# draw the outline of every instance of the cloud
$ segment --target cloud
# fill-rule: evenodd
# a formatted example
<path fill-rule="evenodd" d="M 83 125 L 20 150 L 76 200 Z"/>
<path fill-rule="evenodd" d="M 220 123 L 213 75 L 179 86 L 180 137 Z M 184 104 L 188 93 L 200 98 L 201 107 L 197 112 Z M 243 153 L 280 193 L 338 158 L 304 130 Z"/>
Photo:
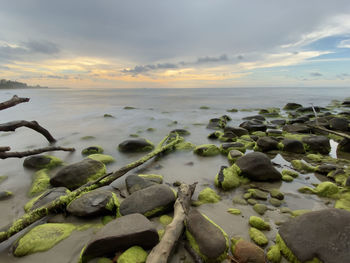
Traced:
<path fill-rule="evenodd" d="M 149 65 L 141 66 L 143 65 L 136 66 L 132 69 L 123 69 L 122 72 L 123 73 L 132 75 L 137 76 L 135 75 L 146 73 L 150 71 L 162 70 L 167 69 L 175 69 L 179 67 L 175 64 L 171 63 L 164 63 L 162 64 Z"/>
<path fill-rule="evenodd" d="M 311 75 L 309 76 L 316 77 L 320 77 L 324 75 L 318 72 L 313 72 L 309 74 Z"/>
<path fill-rule="evenodd" d="M 350 39 L 346 39 L 344 40 L 343 40 L 339 43 L 337 47 L 340 48 L 350 48 Z"/>
<path fill-rule="evenodd" d="M 201 57 L 197 59 L 196 64 L 200 64 L 216 62 L 224 62 L 229 60 L 227 55 L 225 54 L 222 55 L 218 57 L 211 57 L 207 56 L 205 57 Z"/>
<path fill-rule="evenodd" d="M 48 41 L 35 41 L 31 40 L 33 41 L 24 42 L 23 45 L 29 52 L 37 53 L 41 53 L 50 55 L 52 54 L 56 54 L 60 52 L 60 50 L 56 44 Z"/>
<path fill-rule="evenodd" d="M 349 79 L 350 78 L 350 74 L 346 73 L 341 73 L 343 74 L 339 74 L 335 77 L 338 79 L 342 80 Z"/>

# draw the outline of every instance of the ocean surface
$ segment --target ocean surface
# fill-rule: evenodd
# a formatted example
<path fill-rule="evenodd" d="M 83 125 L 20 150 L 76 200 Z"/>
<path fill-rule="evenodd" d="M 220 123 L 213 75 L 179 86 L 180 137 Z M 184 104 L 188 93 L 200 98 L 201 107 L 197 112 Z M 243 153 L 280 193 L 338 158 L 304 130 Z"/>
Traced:
<path fill-rule="evenodd" d="M 144 154 L 121 154 L 117 149 L 119 143 L 130 138 L 130 134 L 136 134 L 149 140 L 156 144 L 173 129 L 184 128 L 192 133 L 185 139 L 197 145 L 211 142 L 206 137 L 212 131 L 205 128 L 209 119 L 227 114 L 233 119 L 227 125 L 237 127 L 245 116 L 257 114 L 258 109 L 270 107 L 282 107 L 288 102 L 296 102 L 306 106 L 326 106 L 333 100 L 343 100 L 350 96 L 350 88 L 214 88 L 212 89 L 43 89 L 34 89 L 0 90 L 0 101 L 8 100 L 15 94 L 21 97 L 29 97 L 30 101 L 0 112 L 1 122 L 16 120 L 37 120 L 39 124 L 48 129 L 57 140 L 56 145 L 77 148 L 75 153 L 59 152 L 50 153 L 61 158 L 68 164 L 82 160 L 81 149 L 93 145 L 103 146 L 105 153 L 116 157 L 116 163 L 107 166 L 107 171 L 112 171 L 141 157 Z M 138 171 L 144 173 L 155 173 L 163 175 L 165 183 L 170 185 L 175 181 L 183 181 L 187 183 L 199 182 L 194 198 L 203 187 L 214 187 L 214 178 L 221 165 L 228 165 L 226 157 L 220 156 L 209 158 L 198 157 L 191 152 L 175 152 L 141 167 Z M 23 206 L 29 199 L 27 195 L 34 172 L 23 168 L 23 159 L 12 159 L 1 160 L 1 175 L 8 175 L 8 179 L 0 185 L 0 190 L 8 190 L 14 192 L 14 197 L 1 202 L 0 228 L 5 226 L 23 213 Z M 45 262 L 50 257 L 50 263 L 61 262 L 76 262 L 81 249 L 91 233 L 79 233 L 62 242 L 48 252 L 34 254 L 21 259 L 15 259 L 9 252 L 13 239 L 0 245 L 0 262 Z M 220 225 L 231 235 L 240 235 L 247 238 L 247 231 L 242 225 L 247 219 L 238 219 L 237 223 L 229 223 L 233 216 L 225 211 L 232 206 L 231 198 L 239 192 L 232 191 L 221 193 L 223 201 L 215 205 L 204 205 L 199 208 Z M 13 151 L 21 151 L 48 146 L 46 139 L 41 135 L 27 128 L 20 128 L 14 132 L 0 133 L 0 146 L 11 146 Z M 321 200 L 314 196 L 305 197 L 294 194 L 295 190 L 302 186 L 320 182 L 314 175 L 310 180 L 296 179 L 292 186 L 282 182 L 274 186 L 285 192 L 291 192 L 285 199 L 290 209 L 319 209 L 325 206 Z M 274 158 L 281 166 L 288 163 L 279 155 Z M 236 113 L 226 112 L 233 108 L 239 109 Z M 123 187 L 124 177 L 117 181 Z M 82 140 L 86 136 L 95 136 L 89 140 Z M 103 114 L 109 114 L 114 117 L 105 118 Z M 127 106 L 136 108 L 134 109 L 123 109 Z M 209 109 L 199 109 L 206 105 Z M 272 213 L 271 218 L 278 216 Z M 54 255 L 61 255 L 57 259 Z"/>

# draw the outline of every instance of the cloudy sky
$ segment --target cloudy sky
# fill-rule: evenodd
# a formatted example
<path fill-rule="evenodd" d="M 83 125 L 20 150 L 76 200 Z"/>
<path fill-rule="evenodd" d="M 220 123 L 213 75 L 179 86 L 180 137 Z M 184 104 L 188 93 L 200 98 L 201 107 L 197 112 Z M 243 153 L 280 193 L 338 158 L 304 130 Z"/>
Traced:
<path fill-rule="evenodd" d="M 62 0 L 58 1 L 36 0 L 0 0 L 0 78 L 22 81 L 31 84 L 78 88 L 93 88 L 198 87 L 319 86 L 348 86 L 350 82 L 350 1 L 346 0 L 327 1 L 323 0 L 270 0 L 266 1 L 256 0 L 245 1 L 227 0 L 129 0 L 125 1 L 111 0 Z"/>

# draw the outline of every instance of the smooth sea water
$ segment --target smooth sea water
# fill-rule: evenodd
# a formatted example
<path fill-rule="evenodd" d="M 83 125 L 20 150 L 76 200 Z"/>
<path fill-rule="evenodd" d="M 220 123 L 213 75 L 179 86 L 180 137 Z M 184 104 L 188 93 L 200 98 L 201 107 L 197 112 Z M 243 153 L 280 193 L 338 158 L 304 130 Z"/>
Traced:
<path fill-rule="evenodd" d="M 282 107 L 288 102 L 296 102 L 306 106 L 326 106 L 333 100 L 343 100 L 350 96 L 350 88 L 218 88 L 214 89 L 96 89 L 92 90 L 74 89 L 54 89 L 0 90 L 0 102 L 9 99 L 15 94 L 21 97 L 29 97 L 31 101 L 0 112 L 1 122 L 16 120 L 36 120 L 58 140 L 56 145 L 77 148 L 75 153 L 59 152 L 50 153 L 61 158 L 68 164 L 82 160 L 81 149 L 93 145 L 101 145 L 106 153 L 116 158 L 117 162 L 107 166 L 107 171 L 113 171 L 124 165 L 142 157 L 143 153 L 131 154 L 120 153 L 117 149 L 118 144 L 129 138 L 132 133 L 148 139 L 156 144 L 173 129 L 184 128 L 192 133 L 185 139 L 197 145 L 211 142 L 206 137 L 212 131 L 205 128 L 209 119 L 227 114 L 233 119 L 227 125 L 238 126 L 244 116 L 257 114 L 259 108 Z M 221 165 L 229 165 L 225 156 L 207 158 L 199 157 L 190 152 L 174 152 L 155 161 L 151 161 L 134 172 L 163 174 L 165 183 L 170 185 L 175 181 L 183 181 L 187 183 L 198 182 L 195 198 L 200 190 L 208 186 L 214 188 L 214 178 Z M 0 228 L 5 226 L 23 213 L 23 205 L 30 199 L 27 195 L 34 172 L 23 168 L 23 159 L 14 159 L 1 160 L 1 175 L 9 175 L 8 179 L 0 185 L 0 190 L 8 190 L 14 192 L 14 197 L 1 202 Z M 76 262 L 81 249 L 91 235 L 91 230 L 76 233 L 47 252 L 34 254 L 18 259 L 9 254 L 9 249 L 14 238 L 0 245 L 0 262 L 47 262 L 49 257 L 51 262 Z M 225 211 L 233 206 L 231 200 L 233 196 L 240 195 L 240 190 L 219 193 L 224 198 L 220 203 L 204 205 L 199 208 L 224 229 L 230 236 L 239 235 L 248 238 L 246 222 L 252 212 L 250 207 L 241 207 L 244 216 L 234 217 Z M 292 186 L 285 183 L 280 183 L 269 186 L 279 188 L 286 193 L 286 202 L 291 209 L 319 209 L 325 206 L 321 199 L 313 196 L 306 197 L 295 194 L 295 188 L 320 182 L 314 175 L 311 179 L 299 178 L 294 181 Z M 20 151 L 48 146 L 46 139 L 41 135 L 27 128 L 20 128 L 15 132 L 0 133 L 0 146 L 11 146 L 13 151 Z M 251 111 L 226 112 L 230 108 L 249 109 Z M 269 218 L 282 219 L 273 211 L 269 211 Z M 118 185 L 123 188 L 125 178 L 119 178 Z M 271 241 L 277 229 L 267 234 Z M 286 163 L 280 155 L 275 158 L 280 163 Z M 93 140 L 83 140 L 83 136 L 94 136 Z M 111 114 L 113 118 L 106 118 L 103 114 Z M 136 108 L 126 111 L 125 106 Z M 205 105 L 210 109 L 199 109 Z M 172 262 L 180 262 L 175 258 Z"/>

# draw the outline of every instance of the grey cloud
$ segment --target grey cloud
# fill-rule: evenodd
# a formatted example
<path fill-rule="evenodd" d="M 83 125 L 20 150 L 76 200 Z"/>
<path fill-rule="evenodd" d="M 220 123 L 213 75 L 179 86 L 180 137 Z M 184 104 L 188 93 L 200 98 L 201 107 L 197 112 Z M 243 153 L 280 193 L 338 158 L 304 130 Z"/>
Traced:
<path fill-rule="evenodd" d="M 168 63 L 165 63 L 161 64 L 150 65 L 140 66 L 136 66 L 132 69 L 125 69 L 121 71 L 126 74 L 136 75 L 146 73 L 150 71 L 153 71 L 163 69 L 174 69 L 178 67 L 176 64 Z"/>
<path fill-rule="evenodd" d="M 50 55 L 51 54 L 55 54 L 60 52 L 60 50 L 56 44 L 48 41 L 27 41 L 29 42 L 24 42 L 23 44 L 29 51 L 30 52 L 37 53 L 41 53 Z"/>
<path fill-rule="evenodd" d="M 228 56 L 225 54 L 222 55 L 218 57 L 208 57 L 210 56 L 202 57 L 198 58 L 196 63 L 199 64 L 215 62 L 221 62 L 228 61 Z"/>
<path fill-rule="evenodd" d="M 244 59 L 243 55 L 239 55 L 238 54 L 237 59 L 240 60 Z"/>
<path fill-rule="evenodd" d="M 309 76 L 316 77 L 320 77 L 324 75 L 318 72 L 313 72 L 309 74 L 311 75 Z"/>
<path fill-rule="evenodd" d="M 337 75 L 336 78 L 342 80 L 348 79 L 350 76 L 350 74 L 346 73 L 344 73 Z"/>

